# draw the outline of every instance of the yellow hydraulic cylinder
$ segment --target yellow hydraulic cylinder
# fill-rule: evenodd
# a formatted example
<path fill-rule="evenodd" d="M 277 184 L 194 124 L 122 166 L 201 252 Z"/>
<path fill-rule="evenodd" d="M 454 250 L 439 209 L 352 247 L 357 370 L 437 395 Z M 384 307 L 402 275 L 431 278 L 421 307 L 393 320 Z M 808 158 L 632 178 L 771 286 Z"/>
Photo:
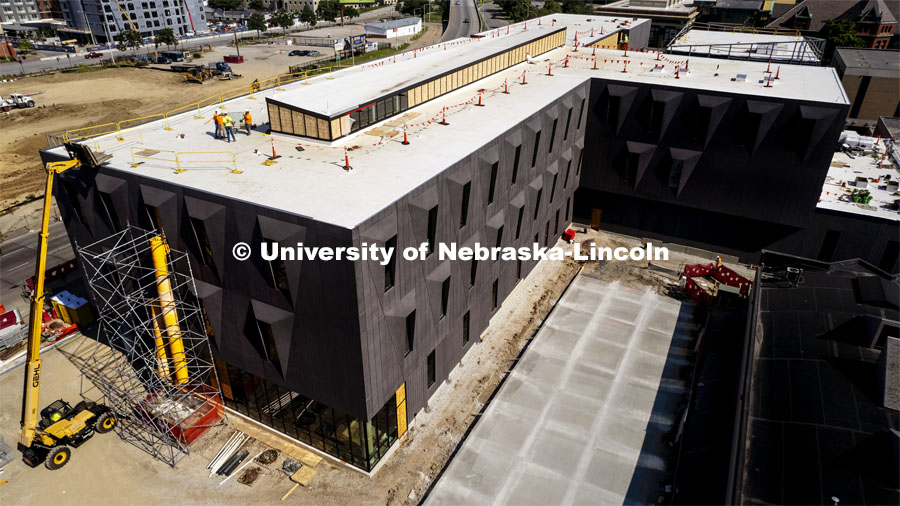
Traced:
<path fill-rule="evenodd" d="M 167 336 L 174 369 L 176 384 L 185 384 L 189 382 L 185 352 L 177 316 L 175 300 L 171 290 L 171 283 L 169 279 L 167 256 L 169 248 L 161 236 L 157 236 L 150 239 L 152 258 L 154 264 L 158 294 Z"/>
<path fill-rule="evenodd" d="M 161 332 L 159 322 L 159 314 L 155 306 L 151 306 L 151 310 L 153 319 L 153 327 L 157 361 L 159 365 L 159 374 L 164 377 L 169 377 L 170 373 L 165 344 Z"/>

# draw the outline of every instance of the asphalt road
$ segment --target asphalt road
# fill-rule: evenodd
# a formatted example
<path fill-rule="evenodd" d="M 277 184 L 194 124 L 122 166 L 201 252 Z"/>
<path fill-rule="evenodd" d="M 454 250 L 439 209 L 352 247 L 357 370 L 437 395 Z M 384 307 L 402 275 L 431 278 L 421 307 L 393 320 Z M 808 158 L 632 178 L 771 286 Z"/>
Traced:
<path fill-rule="evenodd" d="M 480 23 L 474 0 L 450 0 L 450 14 L 448 24 L 440 41 L 446 41 L 459 38 L 468 37 L 473 34 L 480 32 Z"/>
<path fill-rule="evenodd" d="M 24 69 L 25 73 L 59 69 L 82 64 L 94 64 L 99 63 L 98 59 L 85 59 L 86 50 L 82 50 L 79 54 L 69 56 L 65 53 L 60 53 L 58 60 L 43 61 L 37 56 L 29 56 L 23 64 L 15 63 L 0 64 L 0 75 L 20 75 Z M 216 47 L 227 46 L 233 42 L 235 35 L 231 32 L 183 40 L 184 45 L 192 47 L 202 44 Z M 390 16 L 394 13 L 394 6 L 390 6 L 363 13 L 351 22 L 355 24 Z M 120 51 L 116 49 L 100 51 L 108 61 L 112 56 L 123 57 L 131 55 L 131 51 Z M 256 31 L 250 30 L 238 33 L 238 39 L 257 37 Z M 152 45 L 146 46 L 137 49 L 136 54 L 142 55 L 156 50 Z M 328 25 L 320 23 L 315 27 L 320 28 Z M 477 17 L 473 17 L 474 27 L 478 26 L 476 21 Z M 274 29 L 273 33 L 281 33 L 281 29 Z M 301 37 L 302 32 L 292 34 Z M 162 45 L 158 51 L 166 51 Z M 294 29 L 300 28 L 299 23 Z"/>
<path fill-rule="evenodd" d="M 21 297 L 23 282 L 35 274 L 35 265 L 38 237 L 37 233 L 29 233 L 3 242 L 0 246 L 0 304 L 4 305 L 7 310 L 18 309 L 22 318 L 28 318 L 28 301 Z M 74 258 L 74 253 L 62 221 L 50 223 L 47 262 L 47 267 L 53 267 Z"/>
<path fill-rule="evenodd" d="M 504 18 L 499 6 L 495 3 L 491 2 L 492 3 L 485 3 L 481 5 L 481 11 L 488 29 L 499 28 L 497 27 L 505 26 L 510 23 Z"/>

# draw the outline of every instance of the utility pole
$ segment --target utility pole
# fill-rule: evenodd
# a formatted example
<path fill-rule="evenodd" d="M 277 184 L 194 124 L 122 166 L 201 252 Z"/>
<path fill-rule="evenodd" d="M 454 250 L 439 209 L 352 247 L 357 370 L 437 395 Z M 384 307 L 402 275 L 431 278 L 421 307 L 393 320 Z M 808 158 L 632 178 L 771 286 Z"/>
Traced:
<path fill-rule="evenodd" d="M 234 37 L 234 42 L 236 50 L 237 56 L 240 56 L 239 45 L 239 43 L 236 31 L 233 31 Z"/>
<path fill-rule="evenodd" d="M 107 46 L 109 46 L 111 39 L 111 37 L 107 26 L 105 22 L 101 24 L 104 26 L 104 31 L 106 35 L 107 42 Z M 110 51 L 110 56 L 112 60 L 112 63 L 115 64 L 116 63 L 114 50 L 115 52 L 115 47 L 113 47 Z M 102 57 L 101 60 L 102 62 Z"/>
<path fill-rule="evenodd" d="M 86 12 L 82 9 L 82 13 L 88 30 L 91 36 L 92 44 L 96 46 L 96 42 L 91 26 L 90 22 L 87 17 Z"/>

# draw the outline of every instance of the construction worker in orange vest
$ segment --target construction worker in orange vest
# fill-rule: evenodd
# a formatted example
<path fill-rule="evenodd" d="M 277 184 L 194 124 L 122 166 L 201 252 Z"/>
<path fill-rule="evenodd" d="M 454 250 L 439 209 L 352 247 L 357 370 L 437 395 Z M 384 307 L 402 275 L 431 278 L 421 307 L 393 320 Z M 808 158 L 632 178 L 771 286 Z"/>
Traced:
<path fill-rule="evenodd" d="M 252 121 L 252 117 L 249 111 L 249 110 L 244 113 L 243 117 L 244 127 L 248 136 L 251 134 Z"/>
<path fill-rule="evenodd" d="M 214 112 L 213 120 L 214 120 L 216 127 L 216 133 L 215 137 L 218 139 L 225 137 L 225 130 L 223 122 L 223 115 L 220 115 L 216 112 Z"/>

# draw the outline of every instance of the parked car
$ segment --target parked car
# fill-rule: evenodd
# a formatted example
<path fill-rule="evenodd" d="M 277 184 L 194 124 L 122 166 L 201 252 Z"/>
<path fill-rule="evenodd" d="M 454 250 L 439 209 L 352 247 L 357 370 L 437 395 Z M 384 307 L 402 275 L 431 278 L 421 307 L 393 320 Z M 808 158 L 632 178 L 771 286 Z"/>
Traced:
<path fill-rule="evenodd" d="M 158 64 L 168 64 L 172 62 L 172 60 L 165 56 L 159 56 L 157 57 L 152 59 L 153 63 Z"/>
<path fill-rule="evenodd" d="M 103 54 L 99 52 L 90 52 L 85 55 L 85 59 L 102 58 Z"/>
<path fill-rule="evenodd" d="M 292 50 L 294 51 L 290 51 L 289 56 L 308 56 L 309 51 L 305 50 Z"/>
<path fill-rule="evenodd" d="M 321 53 L 319 51 L 315 50 L 309 50 L 306 55 L 311 57 L 313 56 L 317 56 Z"/>

